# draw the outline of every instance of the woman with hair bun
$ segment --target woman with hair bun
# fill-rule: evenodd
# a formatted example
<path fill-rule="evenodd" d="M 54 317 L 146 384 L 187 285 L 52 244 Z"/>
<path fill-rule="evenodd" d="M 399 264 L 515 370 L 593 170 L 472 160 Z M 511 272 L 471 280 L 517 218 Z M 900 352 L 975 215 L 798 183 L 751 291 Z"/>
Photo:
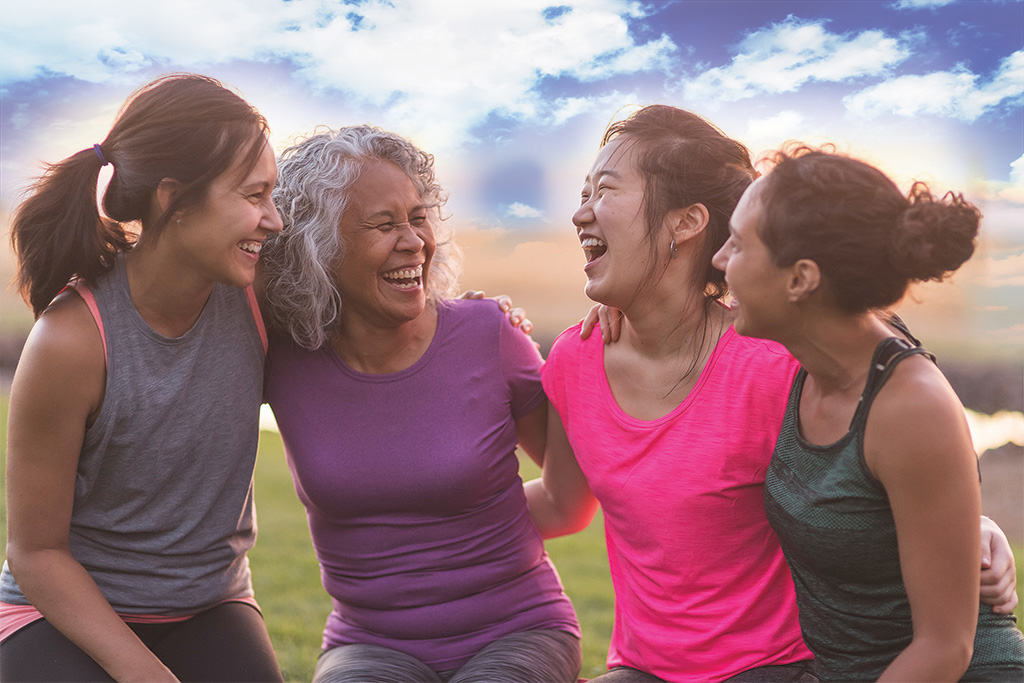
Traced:
<path fill-rule="evenodd" d="M 1020 680 L 1024 674 L 1024 641 L 1012 615 L 994 613 L 989 605 L 979 605 L 978 520 L 980 505 L 978 466 L 961 404 L 933 360 L 897 317 L 878 314 L 901 299 L 910 282 L 942 279 L 971 257 L 981 215 L 956 193 L 937 199 L 919 182 L 906 198 L 878 168 L 832 153 L 801 148 L 778 156 L 774 169 L 747 189 L 731 219 L 729 240 L 714 258 L 735 297 L 731 310 L 738 333 L 780 342 L 800 361 L 765 484 L 765 508 L 794 576 L 802 633 L 814 656 L 814 672 L 821 680 Z"/>
<path fill-rule="evenodd" d="M 263 241 L 283 226 L 270 196 L 278 176 L 264 118 L 242 98 L 208 77 L 182 73 L 154 81 L 131 95 L 105 139 L 49 167 L 14 216 L 10 236 L 19 261 L 18 281 L 37 318 L 23 351 L 11 386 L 7 459 L 8 550 L 0 579 L 0 667 L 4 681 L 202 680 L 235 681 L 281 680 L 281 674 L 252 591 L 247 553 L 256 536 L 252 482 L 257 445 L 265 335 L 251 287 Z M 95 197 L 101 167 L 114 166 L 100 215 Z"/>
<path fill-rule="evenodd" d="M 723 303 L 728 283 L 712 259 L 729 237 L 729 218 L 745 190 L 757 176 L 747 148 L 692 111 L 652 104 L 611 125 L 583 185 L 580 205 L 572 218 L 586 258 L 587 296 L 621 312 L 621 339 L 606 346 L 597 335 L 582 337 L 588 325 L 572 327 L 556 339 L 544 368 L 544 387 L 551 404 L 542 477 L 526 484 L 531 514 L 545 538 L 570 533 L 587 526 L 601 503 L 615 601 L 615 617 L 607 662 L 610 671 L 590 680 L 607 683 L 812 681 L 812 654 L 802 639 L 793 581 L 778 540 L 764 513 L 764 476 L 774 448 L 798 362 L 779 344 L 736 334 L 746 320 Z M 986 574 L 986 599 L 1007 612 L 1016 604 L 1012 555 L 1004 535 L 983 517 L 983 544 L 996 559 Z M 601 337 L 612 338 L 607 319 L 601 323 Z M 757 283 L 745 287 L 744 296 L 757 297 Z M 975 560 L 978 565 L 978 528 L 973 530 Z"/>

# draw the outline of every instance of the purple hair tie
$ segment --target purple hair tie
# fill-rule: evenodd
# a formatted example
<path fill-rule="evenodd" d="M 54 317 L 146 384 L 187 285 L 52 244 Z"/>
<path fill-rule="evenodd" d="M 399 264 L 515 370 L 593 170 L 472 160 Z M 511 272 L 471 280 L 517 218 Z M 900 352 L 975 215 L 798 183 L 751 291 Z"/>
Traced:
<path fill-rule="evenodd" d="M 100 144 L 94 144 L 93 148 L 96 155 L 101 162 L 101 166 L 105 166 L 109 163 L 106 159 L 104 155 Z"/>

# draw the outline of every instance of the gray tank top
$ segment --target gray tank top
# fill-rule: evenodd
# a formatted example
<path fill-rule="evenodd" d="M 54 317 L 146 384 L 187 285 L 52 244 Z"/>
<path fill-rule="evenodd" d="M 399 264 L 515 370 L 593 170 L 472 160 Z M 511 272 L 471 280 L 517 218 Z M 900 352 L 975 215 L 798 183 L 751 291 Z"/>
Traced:
<path fill-rule="evenodd" d="M 260 336 L 244 290 L 216 284 L 194 328 L 179 338 L 166 338 L 151 329 L 131 303 L 123 256 L 93 290 L 104 327 L 107 347 L 107 378 L 103 404 L 95 423 L 87 429 L 77 471 L 69 539 L 72 555 L 85 567 L 115 610 L 122 613 L 177 615 L 194 613 L 228 599 L 253 596 L 246 552 L 254 545 L 256 532 L 252 480 L 258 440 L 264 352 Z M 13 604 L 28 604 L 5 563 L 0 578 L 0 600 Z"/>

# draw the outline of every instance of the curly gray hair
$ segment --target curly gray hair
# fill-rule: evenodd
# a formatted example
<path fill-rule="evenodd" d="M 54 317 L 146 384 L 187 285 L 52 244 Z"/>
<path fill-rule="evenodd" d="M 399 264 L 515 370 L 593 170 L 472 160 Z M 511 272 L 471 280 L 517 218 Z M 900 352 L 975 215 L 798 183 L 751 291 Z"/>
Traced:
<path fill-rule="evenodd" d="M 298 345 L 315 350 L 328 342 L 343 304 L 331 271 L 345 256 L 345 246 L 338 227 L 349 200 L 348 192 L 368 160 L 384 160 L 394 163 L 410 177 L 428 208 L 436 213 L 435 230 L 436 246 L 426 284 L 428 300 L 437 303 L 454 296 L 461 269 L 461 255 L 448 230 L 439 235 L 442 219 L 440 210 L 447 198 L 434 176 L 433 158 L 402 137 L 373 126 L 361 125 L 333 129 L 318 127 L 312 135 L 285 150 L 279 157 L 279 182 L 272 195 L 283 220 L 284 230 L 269 241 L 261 253 L 266 279 L 266 296 L 269 316 L 274 325 L 287 332 Z"/>

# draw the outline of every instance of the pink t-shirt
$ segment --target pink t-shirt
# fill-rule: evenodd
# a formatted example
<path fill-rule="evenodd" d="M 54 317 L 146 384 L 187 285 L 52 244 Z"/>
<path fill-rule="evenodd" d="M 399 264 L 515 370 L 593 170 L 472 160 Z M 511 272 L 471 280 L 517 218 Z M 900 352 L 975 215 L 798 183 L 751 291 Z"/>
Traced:
<path fill-rule="evenodd" d="M 780 427 L 797 362 L 777 343 L 741 337 L 731 327 L 718 343 L 692 391 L 676 409 L 658 420 L 639 420 L 625 413 L 613 398 L 604 369 L 604 348 L 599 333 L 581 342 L 577 324 L 555 341 L 542 375 L 545 391 L 560 415 L 576 457 L 604 513 L 610 569 L 615 591 L 615 619 L 607 666 L 627 665 L 671 681 L 718 681 L 758 666 L 779 665 L 812 658 L 801 637 L 792 579 L 776 537 L 766 518 L 762 497 L 765 474 Z"/>

